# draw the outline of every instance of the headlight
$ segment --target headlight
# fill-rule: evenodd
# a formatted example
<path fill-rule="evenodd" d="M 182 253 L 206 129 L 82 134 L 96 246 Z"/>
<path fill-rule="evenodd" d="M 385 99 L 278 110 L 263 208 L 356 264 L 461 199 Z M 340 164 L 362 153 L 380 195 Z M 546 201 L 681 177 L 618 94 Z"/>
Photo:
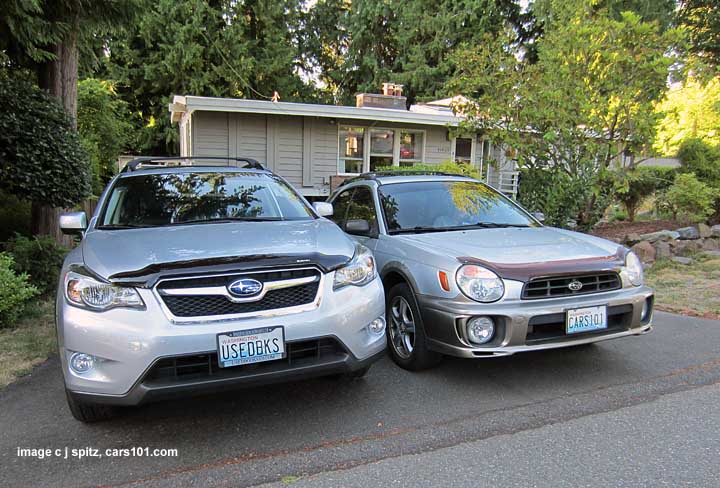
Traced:
<path fill-rule="evenodd" d="M 643 267 L 642 263 L 638 257 L 634 252 L 631 251 L 627 253 L 625 263 L 625 268 L 629 281 L 635 286 L 640 286 L 644 284 L 644 276 Z"/>
<path fill-rule="evenodd" d="M 116 307 L 127 307 L 144 308 L 144 303 L 135 288 L 118 286 L 100 282 L 92 278 L 73 272 L 68 272 L 65 278 L 65 295 L 68 301 L 75 305 L 86 308 L 101 311 Z"/>
<path fill-rule="evenodd" d="M 369 249 L 362 245 L 358 244 L 353 259 L 345 266 L 336 270 L 334 278 L 333 288 L 338 289 L 348 285 L 361 286 L 371 282 L 376 277 L 376 270 L 374 258 Z"/>
<path fill-rule="evenodd" d="M 475 301 L 487 303 L 499 300 L 504 294 L 504 285 L 502 280 L 495 273 L 488 269 L 474 265 L 464 265 L 457 271 L 456 278 L 457 284 L 464 294 Z"/>

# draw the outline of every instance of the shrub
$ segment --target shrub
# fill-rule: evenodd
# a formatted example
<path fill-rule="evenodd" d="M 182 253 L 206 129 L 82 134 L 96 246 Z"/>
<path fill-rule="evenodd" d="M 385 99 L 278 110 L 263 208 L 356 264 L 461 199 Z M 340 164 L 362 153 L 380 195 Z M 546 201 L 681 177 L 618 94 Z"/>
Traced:
<path fill-rule="evenodd" d="M 0 253 L 0 328 L 14 325 L 20 316 L 28 300 L 39 293 L 37 288 L 28 283 L 28 277 L 25 273 L 16 274 L 13 268 L 14 264 L 13 258 L 9 255 L 5 253 Z"/>
<path fill-rule="evenodd" d="M 451 161 L 447 161 L 438 165 L 424 164 L 417 164 L 413 166 L 390 166 L 378 167 L 376 171 L 432 171 L 450 173 L 463 175 L 478 179 L 482 179 L 479 171 L 474 165 L 457 163 Z"/>
<path fill-rule="evenodd" d="M 676 175 L 673 185 L 660 195 L 657 204 L 660 209 L 671 213 L 674 219 L 679 219 L 695 222 L 700 222 L 706 220 L 714 211 L 713 204 L 718 194 L 717 190 L 698 180 L 694 173 L 684 173 Z"/>
<path fill-rule="evenodd" d="M 14 270 L 18 273 L 28 275 L 31 283 L 42 293 L 51 293 L 56 288 L 59 274 L 67 249 L 60 245 L 51 236 L 40 236 L 32 238 L 17 235 L 5 244 L 5 250 L 14 257 Z"/>
<path fill-rule="evenodd" d="M 678 156 L 682 164 L 680 170 L 686 173 L 694 173 L 697 178 L 701 181 L 716 188 L 720 188 L 720 147 L 711 146 L 699 139 L 686 139 L 681 145 L 679 149 Z"/>
<path fill-rule="evenodd" d="M 0 75 L 0 189 L 21 199 L 58 207 L 69 207 L 80 201 L 90 193 L 89 168 L 77 134 L 68 115 L 55 98 L 26 80 L 18 77 L 10 78 Z"/>
<path fill-rule="evenodd" d="M 31 207 L 30 203 L 19 199 L 15 196 L 0 192 L 0 242 L 4 242 L 11 238 L 17 233 L 29 236 L 31 231 L 30 227 L 31 215 Z"/>
<path fill-rule="evenodd" d="M 632 223 L 635 219 L 637 211 L 643 200 L 658 191 L 669 187 L 673 182 L 675 170 L 671 168 L 659 167 L 642 167 L 642 166 L 623 172 L 618 172 L 618 178 L 614 188 L 614 198 L 622 203 L 627 212 L 627 217 Z"/>

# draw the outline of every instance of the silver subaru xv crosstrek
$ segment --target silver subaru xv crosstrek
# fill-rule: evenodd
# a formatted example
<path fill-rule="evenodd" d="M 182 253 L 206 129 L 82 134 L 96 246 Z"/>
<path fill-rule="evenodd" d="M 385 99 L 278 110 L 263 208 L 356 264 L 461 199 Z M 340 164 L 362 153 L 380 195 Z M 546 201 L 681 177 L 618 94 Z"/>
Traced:
<path fill-rule="evenodd" d="M 61 363 L 70 410 L 78 420 L 91 421 L 110 417 L 114 405 L 129 405 L 181 395 L 224 390 L 239 386 L 283 381 L 325 375 L 362 376 L 385 351 L 383 284 L 377 277 L 374 259 L 366 247 L 352 241 L 327 219 L 333 208 L 324 202 L 311 207 L 288 183 L 252 160 L 238 159 L 246 166 L 191 166 L 199 161 L 185 158 L 142 158 L 132 162 L 110 182 L 88 224 L 84 213 L 64 214 L 59 221 L 64 232 L 82 235 L 79 245 L 69 253 L 62 268 L 57 297 L 56 319 Z M 204 157 L 200 164 L 214 163 Z"/>
<path fill-rule="evenodd" d="M 350 235 L 373 251 L 386 292 L 387 339 L 392 359 L 403 368 L 414 370 L 433 366 L 443 354 L 469 358 L 504 356 L 520 352 L 580 345 L 650 332 L 654 292 L 644 285 L 642 264 L 634 253 L 615 243 L 585 234 L 544 226 L 538 219 L 494 189 L 474 179 L 456 175 L 396 173 L 369 173 L 346 182 L 329 197 L 335 208 L 332 219 Z"/>

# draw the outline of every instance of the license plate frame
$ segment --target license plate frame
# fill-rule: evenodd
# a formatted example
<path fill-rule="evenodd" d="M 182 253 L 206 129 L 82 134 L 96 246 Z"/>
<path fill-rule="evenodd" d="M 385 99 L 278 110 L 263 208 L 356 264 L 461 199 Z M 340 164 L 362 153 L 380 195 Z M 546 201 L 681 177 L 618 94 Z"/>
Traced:
<path fill-rule="evenodd" d="M 287 358 L 287 344 L 285 340 L 284 326 L 276 325 L 224 332 L 216 334 L 217 360 L 219 368 L 235 367 L 244 365 L 276 360 Z M 271 333 L 270 340 L 279 339 L 280 350 L 271 352 L 270 354 L 255 354 L 243 356 L 243 350 L 241 344 L 245 344 L 245 353 L 249 352 L 248 342 L 253 344 L 252 350 L 257 353 L 257 341 L 261 341 L 263 348 L 267 342 L 259 336 L 264 336 Z M 229 346 L 233 344 L 238 344 L 235 353 L 238 357 L 225 359 L 221 346 L 225 345 Z M 232 340 L 223 342 L 223 338 L 227 338 Z M 273 342 L 272 345 L 278 345 Z M 239 339 L 234 341 L 231 339 Z"/>
<path fill-rule="evenodd" d="M 602 331 L 608 329 L 608 317 L 607 313 L 608 307 L 607 303 L 601 305 L 597 305 L 568 309 L 565 310 L 565 331 L 567 335 L 574 335 L 592 332 Z M 578 320 L 572 321 L 572 319 L 579 316 L 590 317 L 589 321 L 582 320 L 583 324 L 578 324 Z M 601 317 L 597 317 L 598 313 Z"/>

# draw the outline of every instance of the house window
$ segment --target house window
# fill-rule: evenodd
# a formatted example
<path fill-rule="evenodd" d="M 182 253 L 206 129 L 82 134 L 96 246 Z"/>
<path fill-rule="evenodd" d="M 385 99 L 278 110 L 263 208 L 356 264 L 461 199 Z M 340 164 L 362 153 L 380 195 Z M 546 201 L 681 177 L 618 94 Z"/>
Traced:
<path fill-rule="evenodd" d="M 361 173 L 363 169 L 364 157 L 364 137 L 365 129 L 361 127 L 340 127 L 339 134 L 339 163 L 338 172 L 342 174 L 347 173 Z"/>
<path fill-rule="evenodd" d="M 419 131 L 400 131 L 400 141 L 399 166 L 412 166 L 422 162 L 423 142 L 424 133 Z"/>
<path fill-rule="evenodd" d="M 455 145 L 454 158 L 455 162 L 462 163 L 467 163 L 472 164 L 473 158 L 474 140 L 471 138 L 467 138 L 459 137 L 455 139 Z"/>
<path fill-rule="evenodd" d="M 374 129 L 370 131 L 370 148 L 369 171 L 376 171 L 377 167 L 389 166 L 393 166 L 393 154 L 395 135 L 395 130 L 376 130 Z"/>
<path fill-rule="evenodd" d="M 339 126 L 338 174 L 356 174 L 369 171 L 377 171 L 379 167 L 394 166 L 412 166 L 422 162 L 424 154 L 425 130 L 368 128 L 345 126 Z"/>

